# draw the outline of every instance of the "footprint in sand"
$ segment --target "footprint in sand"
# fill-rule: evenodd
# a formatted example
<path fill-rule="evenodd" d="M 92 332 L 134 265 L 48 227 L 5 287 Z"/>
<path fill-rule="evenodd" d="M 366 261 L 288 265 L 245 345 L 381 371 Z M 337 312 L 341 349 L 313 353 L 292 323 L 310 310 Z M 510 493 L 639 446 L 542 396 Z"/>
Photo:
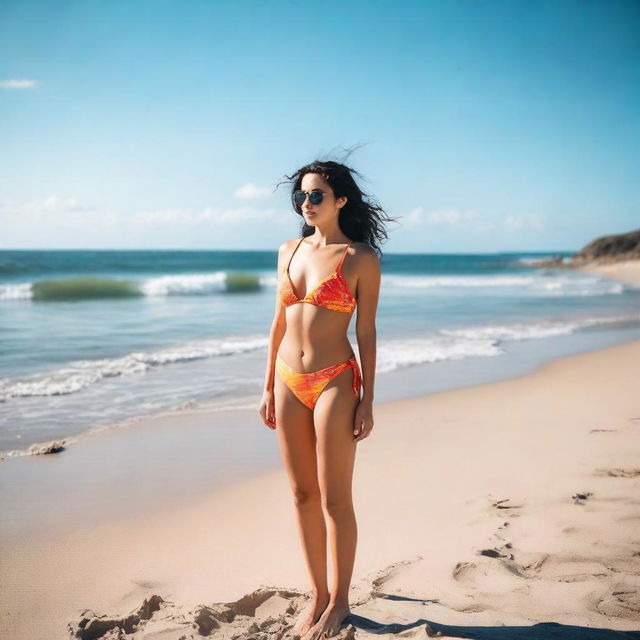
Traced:
<path fill-rule="evenodd" d="M 543 565 L 549 557 L 549 553 L 527 552 L 520 550 L 515 553 L 508 552 L 513 548 L 510 542 L 497 549 L 481 550 L 480 554 L 496 558 L 505 569 L 517 576 L 525 578 L 533 578 L 538 576 Z M 496 551 L 498 555 L 490 555 L 492 551 Z"/>
<path fill-rule="evenodd" d="M 579 556 L 568 556 L 560 554 L 556 554 L 548 559 L 540 573 L 542 578 L 559 582 L 571 583 L 591 581 L 594 578 L 605 578 L 613 574 L 611 569 L 601 562 L 592 558 Z"/>
<path fill-rule="evenodd" d="M 517 517 L 520 515 L 517 510 L 523 507 L 525 501 L 511 498 L 496 499 L 489 495 L 488 499 L 490 503 L 490 509 L 500 511 L 502 516 L 509 517 Z"/>
<path fill-rule="evenodd" d="M 360 606 L 374 599 L 400 599 L 406 601 L 410 601 L 421 604 L 436 603 L 440 602 L 438 598 L 424 598 L 406 593 L 406 583 L 418 584 L 425 571 L 424 560 L 422 556 L 416 556 L 409 559 L 396 562 L 363 578 L 351 587 L 350 600 L 353 606 Z"/>
<path fill-rule="evenodd" d="M 458 562 L 453 570 L 452 576 L 456 581 L 471 582 L 484 582 L 496 567 L 507 571 L 502 575 L 506 578 L 510 574 L 525 578 L 532 578 L 538 575 L 542 566 L 550 554 L 545 553 L 533 553 L 514 549 L 513 543 L 504 536 L 510 523 L 504 519 L 491 537 L 490 544 L 476 550 L 476 554 L 483 558 L 475 562 Z M 525 503 L 525 499 L 502 498 L 498 499 L 489 496 L 491 510 L 498 511 L 502 517 L 516 517 L 520 515 L 519 511 Z"/>
<path fill-rule="evenodd" d="M 371 585 L 372 591 L 379 591 L 383 586 L 394 578 L 406 571 L 406 568 L 423 558 L 419 556 L 414 559 L 405 560 L 394 563 L 383 569 L 378 571 L 375 578 L 371 579 Z"/>
<path fill-rule="evenodd" d="M 589 497 L 593 495 L 593 493 L 591 492 L 579 492 L 573 495 L 572 496 L 572 500 L 573 498 L 575 504 L 583 505 Z"/>
<path fill-rule="evenodd" d="M 519 504 L 514 504 L 509 502 L 511 498 L 504 498 L 506 499 L 497 500 L 492 502 L 492 506 L 498 509 L 508 509 L 519 508 L 523 505 Z"/>
<path fill-rule="evenodd" d="M 628 469 L 618 468 L 598 468 L 593 471 L 594 475 L 603 476 L 601 475 L 616 477 L 635 477 L 640 476 L 640 468 L 632 468 Z"/>
<path fill-rule="evenodd" d="M 456 581 L 470 582 L 485 581 L 497 566 L 516 576 L 524 578 L 532 578 L 537 577 L 549 554 L 543 553 L 526 552 L 521 550 L 515 550 L 512 542 L 503 540 L 505 539 L 497 532 L 492 536 L 499 539 L 502 543 L 478 549 L 475 553 L 483 558 L 475 562 L 458 562 L 453 569 L 452 576 Z M 509 523 L 503 523 L 498 530 L 502 529 Z"/>
<path fill-rule="evenodd" d="M 626 581 L 622 581 L 610 587 L 604 595 L 595 594 L 591 596 L 589 603 L 589 608 L 599 613 L 607 616 L 623 618 L 629 620 L 640 621 L 640 591 L 636 582 L 631 579 Z"/>

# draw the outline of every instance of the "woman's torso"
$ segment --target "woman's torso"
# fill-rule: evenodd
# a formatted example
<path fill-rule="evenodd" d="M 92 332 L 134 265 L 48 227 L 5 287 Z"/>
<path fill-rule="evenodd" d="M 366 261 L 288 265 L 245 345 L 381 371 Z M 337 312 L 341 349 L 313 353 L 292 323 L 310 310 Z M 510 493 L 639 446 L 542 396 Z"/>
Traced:
<path fill-rule="evenodd" d="M 286 321 L 286 330 L 277 352 L 291 367 L 300 372 L 314 371 L 347 360 L 354 353 L 347 337 L 347 332 L 353 312 L 338 311 L 306 302 L 296 302 L 285 307 Z M 279 288 L 288 287 L 299 300 L 318 291 L 316 287 L 337 271 L 343 280 L 339 285 L 345 297 L 353 298 L 354 306 L 357 279 L 353 263 L 354 247 L 347 244 L 331 245 L 314 251 L 304 239 L 291 241 L 279 277 Z M 337 283 L 331 282 L 332 290 L 337 287 Z"/>

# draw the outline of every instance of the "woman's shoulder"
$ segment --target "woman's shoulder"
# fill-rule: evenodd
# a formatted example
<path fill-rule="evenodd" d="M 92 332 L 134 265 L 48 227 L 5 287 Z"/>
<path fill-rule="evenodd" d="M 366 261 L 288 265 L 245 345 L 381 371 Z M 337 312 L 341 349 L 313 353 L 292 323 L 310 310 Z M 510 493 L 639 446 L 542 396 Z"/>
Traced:
<path fill-rule="evenodd" d="M 350 250 L 352 250 L 355 257 L 364 262 L 369 262 L 374 261 L 379 262 L 378 254 L 374 248 L 370 245 L 364 242 L 352 242 Z"/>
<path fill-rule="evenodd" d="M 285 253 L 294 247 L 300 239 L 301 238 L 293 238 L 283 241 L 279 246 L 278 250 L 280 253 L 285 252 Z"/>
<path fill-rule="evenodd" d="M 359 274 L 360 278 L 367 279 L 380 277 L 380 262 L 377 251 L 369 244 L 362 242 L 353 242 L 349 250 L 353 252 L 351 259 L 352 269 Z"/>

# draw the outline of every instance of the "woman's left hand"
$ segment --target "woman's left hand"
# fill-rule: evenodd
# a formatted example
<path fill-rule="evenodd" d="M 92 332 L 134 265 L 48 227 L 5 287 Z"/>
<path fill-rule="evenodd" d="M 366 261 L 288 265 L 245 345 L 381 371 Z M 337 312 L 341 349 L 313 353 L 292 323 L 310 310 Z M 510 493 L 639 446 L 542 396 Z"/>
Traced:
<path fill-rule="evenodd" d="M 353 431 L 354 441 L 359 441 L 367 437 L 370 433 L 374 425 L 372 402 L 361 400 L 356 408 Z"/>

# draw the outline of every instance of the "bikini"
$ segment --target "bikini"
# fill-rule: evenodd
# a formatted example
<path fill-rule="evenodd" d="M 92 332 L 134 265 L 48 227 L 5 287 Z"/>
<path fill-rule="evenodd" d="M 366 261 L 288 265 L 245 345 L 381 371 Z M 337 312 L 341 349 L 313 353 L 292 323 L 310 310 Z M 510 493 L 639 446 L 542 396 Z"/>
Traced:
<path fill-rule="evenodd" d="M 342 272 L 342 264 L 351 245 L 350 240 L 335 270 L 322 280 L 302 299 L 298 298 L 294 292 L 289 272 L 289 266 L 294 255 L 304 238 L 304 235 L 298 242 L 288 261 L 285 273 L 286 277 L 280 289 L 280 298 L 283 306 L 287 307 L 297 303 L 307 303 L 338 312 L 352 313 L 357 304 L 347 285 Z M 312 410 L 315 406 L 318 398 L 328 383 L 335 377 L 348 368 L 353 368 L 353 394 L 358 397 L 363 379 L 354 353 L 347 361 L 329 366 L 313 372 L 301 373 L 295 371 L 277 354 L 275 367 L 278 374 L 300 401 Z"/>

